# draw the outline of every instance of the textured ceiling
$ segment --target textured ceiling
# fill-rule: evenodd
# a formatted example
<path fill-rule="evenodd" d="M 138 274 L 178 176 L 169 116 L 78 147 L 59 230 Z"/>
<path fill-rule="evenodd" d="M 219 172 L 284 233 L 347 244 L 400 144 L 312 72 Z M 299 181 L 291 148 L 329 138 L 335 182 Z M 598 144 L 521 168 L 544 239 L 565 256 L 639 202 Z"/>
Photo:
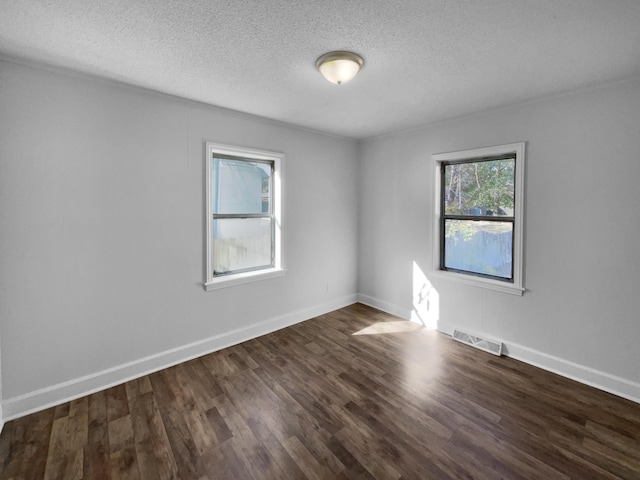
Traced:
<path fill-rule="evenodd" d="M 407 0 L 397 1 L 359 0 L 0 0 L 0 54 L 6 57 L 46 63 L 133 84 L 182 97 L 348 137 L 363 138 L 513 104 L 640 74 L 640 0 Z M 355 51 L 365 58 L 365 68 L 351 83 L 340 86 L 330 84 L 314 69 L 317 56 L 337 48 Z"/>

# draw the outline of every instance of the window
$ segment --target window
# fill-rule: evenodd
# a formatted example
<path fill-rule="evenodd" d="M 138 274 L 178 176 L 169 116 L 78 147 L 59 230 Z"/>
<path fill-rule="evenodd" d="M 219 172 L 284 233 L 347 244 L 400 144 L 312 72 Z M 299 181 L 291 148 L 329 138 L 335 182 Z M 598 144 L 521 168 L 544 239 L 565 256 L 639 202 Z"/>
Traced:
<path fill-rule="evenodd" d="M 282 165 L 284 156 L 281 154 L 208 143 L 206 147 L 207 189 L 206 227 L 207 267 L 206 289 L 210 290 L 283 274 L 282 247 Z"/>
<path fill-rule="evenodd" d="M 434 155 L 436 186 L 436 213 L 434 245 L 434 270 L 448 278 L 470 284 L 521 295 L 524 289 L 522 285 L 522 252 L 524 181 L 524 142 L 506 145 Z"/>

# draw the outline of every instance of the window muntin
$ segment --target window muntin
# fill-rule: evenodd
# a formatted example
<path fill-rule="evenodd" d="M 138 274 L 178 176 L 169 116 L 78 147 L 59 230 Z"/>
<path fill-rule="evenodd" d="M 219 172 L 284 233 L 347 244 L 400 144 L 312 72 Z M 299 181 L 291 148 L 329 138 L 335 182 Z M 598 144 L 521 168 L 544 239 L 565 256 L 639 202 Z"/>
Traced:
<path fill-rule="evenodd" d="M 489 277 L 500 280 L 513 282 L 513 235 L 515 191 L 515 155 L 504 158 L 494 158 L 446 162 L 442 162 L 441 184 L 441 269 Z"/>
<path fill-rule="evenodd" d="M 432 274 L 453 281 L 515 295 L 523 295 L 523 251 L 525 142 L 431 155 L 435 175 L 432 248 Z M 498 184 L 475 178 L 477 167 L 479 176 L 484 170 L 499 169 L 504 180 Z M 475 250 L 470 243 L 464 244 L 464 239 L 476 237 Z M 492 259 L 490 263 L 478 264 L 478 257 Z M 455 175 L 465 172 L 459 179 Z M 455 248 L 461 244 L 464 248 Z"/>
<path fill-rule="evenodd" d="M 207 194 L 206 217 L 206 274 L 205 289 L 209 290 L 283 274 L 282 240 L 282 165 L 284 158 L 282 154 L 247 149 L 206 142 Z"/>

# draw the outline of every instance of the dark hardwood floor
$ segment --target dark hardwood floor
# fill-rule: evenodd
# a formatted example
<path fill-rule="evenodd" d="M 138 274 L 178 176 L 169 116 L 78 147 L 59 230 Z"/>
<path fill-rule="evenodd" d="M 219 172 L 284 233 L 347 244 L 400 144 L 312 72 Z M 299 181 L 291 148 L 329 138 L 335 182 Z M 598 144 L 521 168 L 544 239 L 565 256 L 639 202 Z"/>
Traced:
<path fill-rule="evenodd" d="M 358 303 L 341 310 L 62 405 L 9 422 L 0 436 L 0 479 L 301 479 L 617 479 L 640 479 L 640 405 L 507 358 L 498 358 L 452 341 L 449 337 L 400 320 Z"/>

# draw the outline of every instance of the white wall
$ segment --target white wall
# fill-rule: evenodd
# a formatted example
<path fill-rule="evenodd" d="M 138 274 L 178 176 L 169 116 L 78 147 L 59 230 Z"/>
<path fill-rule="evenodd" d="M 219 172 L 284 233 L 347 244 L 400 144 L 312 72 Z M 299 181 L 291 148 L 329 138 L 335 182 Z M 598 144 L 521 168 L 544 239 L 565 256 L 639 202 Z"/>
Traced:
<path fill-rule="evenodd" d="M 222 346 L 355 302 L 357 271 L 357 147 L 356 141 L 312 133 L 292 127 L 110 83 L 0 61 L 0 290 L 2 374 L 5 418 L 10 418 Z M 285 152 L 285 259 L 288 272 L 284 277 L 208 292 L 204 292 L 204 141 Z"/>
<path fill-rule="evenodd" d="M 413 309 L 413 282 L 414 264 L 425 273 L 439 295 L 439 328 L 449 332 L 453 326 L 464 327 L 505 341 L 511 355 L 640 401 L 640 350 L 637 344 L 640 333 L 640 250 L 640 131 L 640 78 L 600 88 L 365 141 L 360 150 L 361 183 L 359 285 L 363 301 L 408 317 Z M 517 142 L 527 141 L 525 248 L 525 295 L 519 297 L 455 283 L 430 275 L 431 225 L 433 172 L 430 167 L 431 154 Z"/>

